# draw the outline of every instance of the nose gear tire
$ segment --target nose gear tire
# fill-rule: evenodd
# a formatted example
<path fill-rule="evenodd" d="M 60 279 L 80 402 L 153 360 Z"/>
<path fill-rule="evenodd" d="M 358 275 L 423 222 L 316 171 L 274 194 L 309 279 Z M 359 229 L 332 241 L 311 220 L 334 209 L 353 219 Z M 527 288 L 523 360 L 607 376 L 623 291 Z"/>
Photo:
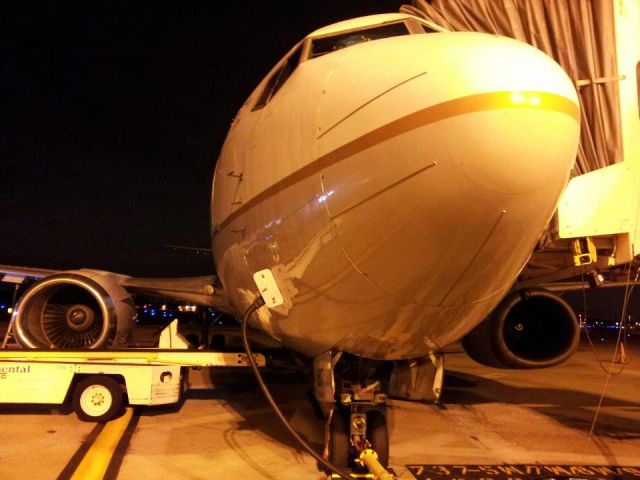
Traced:
<path fill-rule="evenodd" d="M 339 467 L 348 467 L 349 463 L 349 449 L 350 432 L 347 417 L 343 411 L 339 409 L 336 409 L 333 414 L 330 426 L 329 451 L 329 461 Z"/>

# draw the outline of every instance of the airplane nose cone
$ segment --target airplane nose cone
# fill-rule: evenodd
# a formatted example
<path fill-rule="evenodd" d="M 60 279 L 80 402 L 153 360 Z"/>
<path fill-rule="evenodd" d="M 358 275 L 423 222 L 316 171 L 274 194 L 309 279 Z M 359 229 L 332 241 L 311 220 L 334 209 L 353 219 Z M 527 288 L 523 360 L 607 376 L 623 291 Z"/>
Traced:
<path fill-rule="evenodd" d="M 473 33 L 447 33 L 401 37 L 378 43 L 381 52 L 375 53 L 374 45 L 344 54 L 362 57 L 331 73 L 325 88 L 327 94 L 319 114 L 319 146 L 324 152 L 323 186 L 329 218 L 348 258 L 375 288 L 387 295 L 391 305 L 424 305 L 435 308 L 480 301 L 504 291 L 512 283 L 552 215 L 575 158 L 579 133 L 579 109 L 575 89 L 559 65 L 532 47 L 509 39 Z M 329 93 L 359 82 L 367 88 L 353 89 L 351 95 L 332 99 Z M 374 88 L 377 71 L 382 71 L 377 93 Z M 373 65 L 365 74 L 353 66 Z M 385 55 L 384 49 L 394 47 L 396 56 Z M 376 54 L 387 63 L 375 67 Z"/>
<path fill-rule="evenodd" d="M 483 36 L 477 41 L 470 60 L 454 65 L 451 77 L 453 90 L 461 88 L 458 84 L 469 85 L 470 77 L 478 92 L 467 97 L 462 94 L 456 103 L 459 115 L 453 115 L 445 121 L 452 131 L 458 132 L 462 142 L 450 136 L 445 140 L 450 159 L 468 178 L 487 190 L 513 194 L 522 194 L 545 188 L 551 183 L 563 185 L 574 162 L 579 132 L 579 103 L 573 83 L 557 63 L 537 49 L 513 40 L 499 37 Z"/>
<path fill-rule="evenodd" d="M 443 139 L 449 160 L 471 181 L 486 190 L 508 194 L 524 194 L 547 188 L 550 183 L 563 186 L 573 165 L 579 130 L 577 105 L 565 97 L 541 91 L 509 91 L 484 93 L 459 101 L 470 107 L 465 113 L 448 118 L 442 123 L 457 134 Z M 470 103 L 479 103 L 477 110 Z"/>
<path fill-rule="evenodd" d="M 453 162 L 474 181 L 491 190 L 514 193 L 534 190 L 559 175 L 566 176 L 574 159 L 558 162 L 560 155 L 548 154 L 546 149 L 565 144 L 576 146 L 579 121 L 578 98 L 572 82 L 558 64 L 537 49 L 518 41 L 486 34 L 460 32 L 397 37 L 351 49 L 346 49 L 339 63 L 326 80 L 318 116 L 319 145 L 346 143 L 358 135 L 384 137 L 391 127 L 412 129 L 436 122 L 448 127 L 449 134 L 418 141 L 436 143 L 443 140 Z"/>

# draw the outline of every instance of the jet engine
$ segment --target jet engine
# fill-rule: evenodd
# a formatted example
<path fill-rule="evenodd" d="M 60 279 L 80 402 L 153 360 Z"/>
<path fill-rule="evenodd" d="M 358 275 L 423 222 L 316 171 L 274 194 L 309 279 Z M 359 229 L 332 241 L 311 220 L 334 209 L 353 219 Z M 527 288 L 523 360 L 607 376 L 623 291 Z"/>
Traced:
<path fill-rule="evenodd" d="M 16 341 L 24 348 L 86 348 L 91 349 L 126 346 L 130 338 L 135 319 L 135 308 L 130 295 L 120 284 L 123 277 L 107 272 L 89 270 L 79 270 L 53 274 L 42 279 L 28 288 L 21 297 L 13 313 L 14 328 Z"/>
<path fill-rule="evenodd" d="M 563 362 L 569 358 L 578 346 L 579 338 L 579 324 L 571 307 L 561 298 L 546 290 L 537 290 L 515 291 L 508 295 L 484 321 L 462 339 L 462 346 L 468 355 L 481 364 L 499 368 L 517 368 L 521 369 L 550 367 Z"/>

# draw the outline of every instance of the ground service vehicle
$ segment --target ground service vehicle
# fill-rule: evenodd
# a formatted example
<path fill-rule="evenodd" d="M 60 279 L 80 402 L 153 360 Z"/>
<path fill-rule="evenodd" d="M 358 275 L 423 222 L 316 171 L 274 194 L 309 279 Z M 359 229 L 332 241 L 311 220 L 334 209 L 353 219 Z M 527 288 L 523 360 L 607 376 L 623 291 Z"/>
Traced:
<path fill-rule="evenodd" d="M 157 405 L 178 403 L 186 389 L 189 367 L 237 367 L 248 366 L 248 357 L 242 353 L 226 353 L 198 350 L 188 350 L 188 343 L 177 332 L 177 321 L 173 321 L 160 335 L 159 348 L 116 350 L 77 350 L 10 349 L 0 350 L 0 403 L 62 404 L 70 398 L 73 408 L 82 421 L 107 421 L 117 416 L 125 402 L 131 405 Z M 261 366 L 265 366 L 265 356 L 255 353 L 256 362 Z"/>

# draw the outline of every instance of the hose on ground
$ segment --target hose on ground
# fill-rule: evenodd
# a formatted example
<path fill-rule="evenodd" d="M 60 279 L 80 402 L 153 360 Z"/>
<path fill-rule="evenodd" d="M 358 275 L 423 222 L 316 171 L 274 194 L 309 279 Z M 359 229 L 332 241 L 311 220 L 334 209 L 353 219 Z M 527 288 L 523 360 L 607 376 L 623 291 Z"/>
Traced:
<path fill-rule="evenodd" d="M 323 466 L 337 475 L 344 480 L 351 480 L 351 476 L 336 466 L 326 460 L 313 449 L 293 428 L 283 414 L 273 398 L 268 388 L 265 383 L 253 357 L 248 338 L 247 330 L 248 320 L 252 314 L 265 304 L 263 297 L 259 296 L 254 302 L 246 311 L 242 319 L 242 337 L 244 348 L 248 356 L 249 361 L 257 381 L 264 395 L 275 414 L 289 432 L 300 445 L 305 450 L 316 460 Z"/>

